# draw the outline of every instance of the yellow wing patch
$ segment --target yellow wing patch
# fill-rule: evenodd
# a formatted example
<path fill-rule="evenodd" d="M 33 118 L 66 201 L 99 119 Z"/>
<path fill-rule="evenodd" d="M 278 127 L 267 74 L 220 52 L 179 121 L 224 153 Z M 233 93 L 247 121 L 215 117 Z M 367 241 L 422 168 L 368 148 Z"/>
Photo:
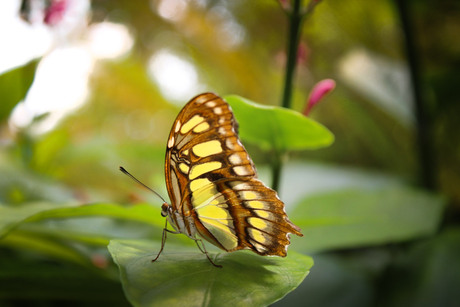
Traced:
<path fill-rule="evenodd" d="M 218 192 L 215 186 L 215 185 L 210 184 L 212 185 L 207 185 L 197 190 L 192 193 L 192 196 L 190 201 L 193 208 L 199 208 L 206 205 L 213 200 L 216 196 Z"/>
<path fill-rule="evenodd" d="M 267 222 L 260 218 L 250 217 L 252 218 L 248 218 L 248 222 L 254 227 L 262 230 L 267 228 Z"/>
<path fill-rule="evenodd" d="M 190 182 L 190 188 L 191 192 L 194 192 L 199 189 L 207 185 L 210 185 L 211 183 L 211 181 L 206 178 L 199 178 Z"/>
<path fill-rule="evenodd" d="M 218 140 L 213 140 L 201 143 L 200 143 L 196 145 L 192 148 L 193 153 L 199 157 L 205 157 L 217 154 L 223 152 L 223 150 L 221 144 Z"/>
<path fill-rule="evenodd" d="M 194 115 L 191 119 L 183 124 L 181 129 L 180 130 L 181 133 L 184 134 L 188 133 L 190 130 L 199 124 L 205 121 L 205 120 L 202 116 L 198 115 Z"/>
<path fill-rule="evenodd" d="M 210 127 L 208 123 L 206 122 L 205 122 L 198 124 L 193 130 L 193 132 L 198 133 L 200 133 L 205 131 L 209 129 Z"/>
<path fill-rule="evenodd" d="M 222 163 L 217 161 L 213 161 L 215 162 L 210 162 L 194 165 L 192 167 L 190 172 L 189 177 L 191 180 L 196 178 L 206 173 L 208 173 L 214 170 L 216 170 L 222 167 Z"/>
<path fill-rule="evenodd" d="M 188 165 L 184 163 L 180 163 L 179 165 L 179 169 L 185 174 L 189 174 L 188 173 L 190 169 Z"/>

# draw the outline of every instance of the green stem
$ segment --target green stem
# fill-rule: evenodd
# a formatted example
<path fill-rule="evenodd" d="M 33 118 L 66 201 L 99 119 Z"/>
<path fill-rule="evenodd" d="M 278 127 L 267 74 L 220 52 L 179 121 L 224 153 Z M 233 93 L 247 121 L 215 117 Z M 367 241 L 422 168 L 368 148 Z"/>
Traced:
<path fill-rule="evenodd" d="M 428 189 L 434 189 L 436 185 L 435 178 L 436 172 L 432 148 L 432 141 L 430 133 L 431 127 L 431 119 L 426 109 L 427 102 L 422 92 L 422 81 L 420 77 L 421 73 L 420 68 L 420 62 L 417 51 L 418 47 L 415 40 L 410 11 L 405 0 L 396 0 L 396 4 L 398 9 L 401 25 L 404 35 L 404 42 L 411 80 L 413 96 L 414 95 L 417 139 L 420 180 L 421 185 Z"/>
<path fill-rule="evenodd" d="M 302 20 L 304 15 L 301 12 L 301 4 L 302 0 L 294 0 L 291 12 L 289 14 L 289 34 L 287 44 L 287 55 L 286 70 L 284 82 L 284 87 L 282 99 L 282 106 L 286 108 L 291 108 L 292 104 L 292 97 L 293 79 L 294 77 L 297 59 L 297 54 L 300 37 Z M 272 163 L 272 187 L 274 190 L 278 190 L 281 178 L 281 174 L 284 152 L 275 151 Z"/>
<path fill-rule="evenodd" d="M 282 154 L 278 153 L 274 155 L 274 156 L 271 167 L 272 167 L 272 188 L 276 191 L 278 191 L 281 177 L 282 165 Z"/>
<path fill-rule="evenodd" d="M 282 106 L 286 108 L 291 108 L 292 94 L 293 83 L 293 79 L 295 71 L 297 59 L 297 54 L 300 37 L 301 29 L 302 18 L 303 16 L 300 11 L 301 4 L 302 0 L 294 0 L 292 10 L 289 15 L 290 20 L 289 29 L 289 33 L 287 45 L 287 57 L 286 70 L 284 82 L 284 87 L 282 99 Z"/>

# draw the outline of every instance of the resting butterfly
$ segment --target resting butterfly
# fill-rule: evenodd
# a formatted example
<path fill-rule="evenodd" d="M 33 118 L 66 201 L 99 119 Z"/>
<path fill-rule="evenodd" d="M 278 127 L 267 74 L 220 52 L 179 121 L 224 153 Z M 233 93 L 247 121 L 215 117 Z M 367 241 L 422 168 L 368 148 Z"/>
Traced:
<path fill-rule="evenodd" d="M 166 184 L 171 204 L 165 202 L 162 206 L 162 216 L 167 217 L 160 251 L 154 261 L 160 256 L 164 246 L 167 232 L 182 233 L 193 239 L 212 264 L 218 266 L 210 258 L 200 237 L 228 252 L 244 249 L 249 249 L 260 255 L 286 256 L 290 232 L 302 237 L 300 229 L 289 220 L 285 212 L 283 203 L 275 191 L 267 187 L 258 179 L 254 165 L 238 136 L 238 126 L 230 106 L 220 97 L 212 93 L 203 93 L 190 100 L 179 113 L 172 127 L 167 143 L 165 168 Z M 176 231 L 166 230 L 168 221 Z"/>

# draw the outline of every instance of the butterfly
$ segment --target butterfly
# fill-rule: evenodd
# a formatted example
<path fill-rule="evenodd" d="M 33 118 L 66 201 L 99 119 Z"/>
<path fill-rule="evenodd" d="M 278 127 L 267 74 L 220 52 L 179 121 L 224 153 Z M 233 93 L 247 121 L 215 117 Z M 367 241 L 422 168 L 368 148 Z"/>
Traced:
<path fill-rule="evenodd" d="M 171 203 L 163 202 L 161 214 L 166 218 L 160 251 L 153 261 L 157 260 L 164 248 L 167 233 L 182 233 L 194 240 L 199 248 L 213 265 L 219 267 L 209 256 L 201 238 L 228 252 L 248 249 L 260 255 L 286 256 L 291 233 L 302 236 L 301 230 L 288 219 L 284 204 L 279 198 L 276 192 L 263 184 L 257 177 L 255 166 L 238 136 L 238 124 L 228 103 L 214 93 L 203 93 L 190 100 L 179 113 L 172 127 L 167 143 L 165 165 L 166 186 Z M 172 225 L 174 231 L 167 229 L 168 222 Z"/>

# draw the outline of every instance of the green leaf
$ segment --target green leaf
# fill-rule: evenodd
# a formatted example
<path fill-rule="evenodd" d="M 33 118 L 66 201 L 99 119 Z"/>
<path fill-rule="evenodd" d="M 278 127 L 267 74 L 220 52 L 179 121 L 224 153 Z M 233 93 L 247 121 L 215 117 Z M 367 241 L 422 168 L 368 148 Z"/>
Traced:
<path fill-rule="evenodd" d="M 292 219 L 302 230 L 304 238 L 292 238 L 294 248 L 309 252 L 314 251 L 375 245 L 402 241 L 433 234 L 438 228 L 445 203 L 444 199 L 433 194 L 415 189 L 398 187 L 375 190 L 356 190 L 352 189 L 308 197 L 299 203 L 290 215 Z"/>
<path fill-rule="evenodd" d="M 32 216 L 40 212 L 56 208 L 56 205 L 51 203 L 33 203 L 33 204 L 15 207 L 5 206 L 0 206 L 0 239 L 20 223 Z"/>
<path fill-rule="evenodd" d="M 0 75 L 0 95 L 1 99 L 0 108 L 0 122 L 6 120 L 14 107 L 19 102 L 24 99 L 33 81 L 35 74 L 35 72 L 38 61 L 32 61 L 27 64 L 18 68 L 12 70 Z"/>
<path fill-rule="evenodd" d="M 210 253 L 210 257 L 224 268 L 217 268 L 211 265 L 204 255 L 197 248 L 191 249 L 185 248 L 175 249 L 174 253 L 165 251 L 155 263 L 150 262 L 157 254 L 160 242 L 131 241 L 124 241 L 112 240 L 109 245 L 109 250 L 114 260 L 119 267 L 122 283 L 128 299 L 134 306 L 265 306 L 280 299 L 299 285 L 309 272 L 313 264 L 313 258 L 290 251 L 288 257 L 284 258 L 259 256 L 249 251 L 242 251 L 231 253 Z"/>
<path fill-rule="evenodd" d="M 0 240 L 0 246 L 4 246 L 22 250 L 35 251 L 53 258 L 64 260 L 86 266 L 91 266 L 89 259 L 83 255 L 84 254 L 72 245 L 57 241 L 52 238 L 38 234 L 18 231 L 16 231 L 5 237 Z"/>
<path fill-rule="evenodd" d="M 328 146 L 333 143 L 334 137 L 332 133 L 325 127 L 311 119 L 295 111 L 279 107 L 260 105 L 239 96 L 231 95 L 224 98 L 231 106 L 235 114 L 235 116 L 240 126 L 239 136 L 244 140 L 257 145 L 265 150 L 274 150 L 280 152 L 291 150 L 295 150 L 314 149 Z"/>
<path fill-rule="evenodd" d="M 157 208 L 147 204 L 143 204 L 132 206 L 125 206 L 114 204 L 94 204 L 79 206 L 56 207 L 48 203 L 40 203 L 16 207 L 12 207 L 0 206 L 0 238 L 8 233 L 8 232 L 22 223 L 35 222 L 50 219 L 60 219 L 84 217 L 92 216 L 109 217 L 151 224 L 162 228 L 164 224 L 164 218 L 161 217 Z"/>

